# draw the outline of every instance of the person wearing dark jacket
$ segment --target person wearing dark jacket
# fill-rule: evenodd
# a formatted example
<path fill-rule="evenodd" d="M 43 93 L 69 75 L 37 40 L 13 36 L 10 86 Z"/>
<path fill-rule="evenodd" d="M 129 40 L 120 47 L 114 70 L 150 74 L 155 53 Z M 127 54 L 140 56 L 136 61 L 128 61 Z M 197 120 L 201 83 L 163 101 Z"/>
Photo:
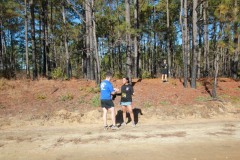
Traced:
<path fill-rule="evenodd" d="M 128 110 L 129 113 L 132 121 L 132 125 L 133 127 L 137 126 L 135 124 L 133 111 L 132 106 L 132 96 L 134 93 L 134 92 L 133 88 L 131 84 L 129 84 L 129 79 L 130 78 L 127 77 L 123 78 L 122 83 L 123 81 L 123 84 L 121 88 L 121 101 L 120 103 L 122 107 L 123 115 L 123 121 L 124 121 L 122 125 L 126 125 L 127 124 L 126 121 L 126 114 Z"/>
<path fill-rule="evenodd" d="M 162 76 L 162 80 L 163 82 L 167 82 L 168 66 L 166 62 L 166 59 L 164 59 L 162 66 L 162 73 L 161 71 Z"/>

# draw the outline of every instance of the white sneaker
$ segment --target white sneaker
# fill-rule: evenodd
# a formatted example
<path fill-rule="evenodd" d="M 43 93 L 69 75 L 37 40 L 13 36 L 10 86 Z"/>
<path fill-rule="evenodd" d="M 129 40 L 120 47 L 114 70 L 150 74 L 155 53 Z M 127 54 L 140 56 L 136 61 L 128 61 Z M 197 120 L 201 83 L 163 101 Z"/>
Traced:
<path fill-rule="evenodd" d="M 124 121 L 121 125 L 122 126 L 126 126 L 127 125 Z"/>
<path fill-rule="evenodd" d="M 136 124 L 134 123 L 132 123 L 132 127 L 136 127 Z"/>
<path fill-rule="evenodd" d="M 104 125 L 104 130 L 108 130 L 109 127 L 106 125 L 105 127 Z"/>
<path fill-rule="evenodd" d="M 113 125 L 111 128 L 113 130 L 117 130 L 119 128 Z"/>

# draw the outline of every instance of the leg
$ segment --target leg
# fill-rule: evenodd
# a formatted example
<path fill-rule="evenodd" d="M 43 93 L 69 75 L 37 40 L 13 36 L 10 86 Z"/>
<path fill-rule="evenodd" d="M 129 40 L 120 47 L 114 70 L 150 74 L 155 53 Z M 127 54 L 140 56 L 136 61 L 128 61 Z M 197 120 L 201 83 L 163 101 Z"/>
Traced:
<path fill-rule="evenodd" d="M 127 108 L 131 118 L 133 124 L 135 125 L 134 116 L 133 112 L 132 107 L 130 104 L 128 107 L 127 105 Z"/>
<path fill-rule="evenodd" d="M 164 74 L 162 74 L 162 82 L 164 79 Z"/>
<path fill-rule="evenodd" d="M 127 109 L 126 106 L 122 106 L 122 108 L 123 114 L 122 112 L 123 116 L 123 120 L 125 124 L 127 122 L 126 119 L 126 113 Z"/>
<path fill-rule="evenodd" d="M 113 126 L 116 126 L 116 122 L 115 113 L 115 108 L 113 107 L 110 108 L 111 112 L 111 115 Z"/>
<path fill-rule="evenodd" d="M 107 126 L 107 110 L 104 106 L 103 108 L 103 120 L 104 126 Z"/>
<path fill-rule="evenodd" d="M 167 81 L 167 74 L 165 74 L 165 81 Z"/>

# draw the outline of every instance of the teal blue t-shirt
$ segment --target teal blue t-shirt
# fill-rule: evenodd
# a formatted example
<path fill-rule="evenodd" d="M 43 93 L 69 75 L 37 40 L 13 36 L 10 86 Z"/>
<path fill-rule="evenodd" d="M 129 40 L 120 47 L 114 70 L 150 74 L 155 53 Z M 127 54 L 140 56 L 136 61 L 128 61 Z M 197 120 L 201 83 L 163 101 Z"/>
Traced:
<path fill-rule="evenodd" d="M 101 90 L 101 100 L 111 100 L 111 94 L 114 90 L 113 85 L 112 87 L 112 83 L 107 80 L 103 80 L 105 81 L 102 81 L 100 86 Z"/>

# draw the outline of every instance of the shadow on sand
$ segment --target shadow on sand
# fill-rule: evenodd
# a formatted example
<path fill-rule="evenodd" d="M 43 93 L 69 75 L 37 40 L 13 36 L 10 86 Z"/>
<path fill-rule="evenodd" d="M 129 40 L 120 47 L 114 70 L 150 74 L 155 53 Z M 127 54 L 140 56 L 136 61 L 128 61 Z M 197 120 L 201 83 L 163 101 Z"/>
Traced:
<path fill-rule="evenodd" d="M 143 115 L 142 110 L 138 108 L 134 108 L 133 111 L 135 124 L 137 124 L 139 121 L 139 115 Z M 118 110 L 116 117 L 116 123 L 120 123 L 121 125 L 123 122 L 123 114 L 122 110 Z M 126 114 L 127 118 L 127 123 L 130 123 L 132 121 L 129 113 L 127 111 L 127 116 Z"/>

